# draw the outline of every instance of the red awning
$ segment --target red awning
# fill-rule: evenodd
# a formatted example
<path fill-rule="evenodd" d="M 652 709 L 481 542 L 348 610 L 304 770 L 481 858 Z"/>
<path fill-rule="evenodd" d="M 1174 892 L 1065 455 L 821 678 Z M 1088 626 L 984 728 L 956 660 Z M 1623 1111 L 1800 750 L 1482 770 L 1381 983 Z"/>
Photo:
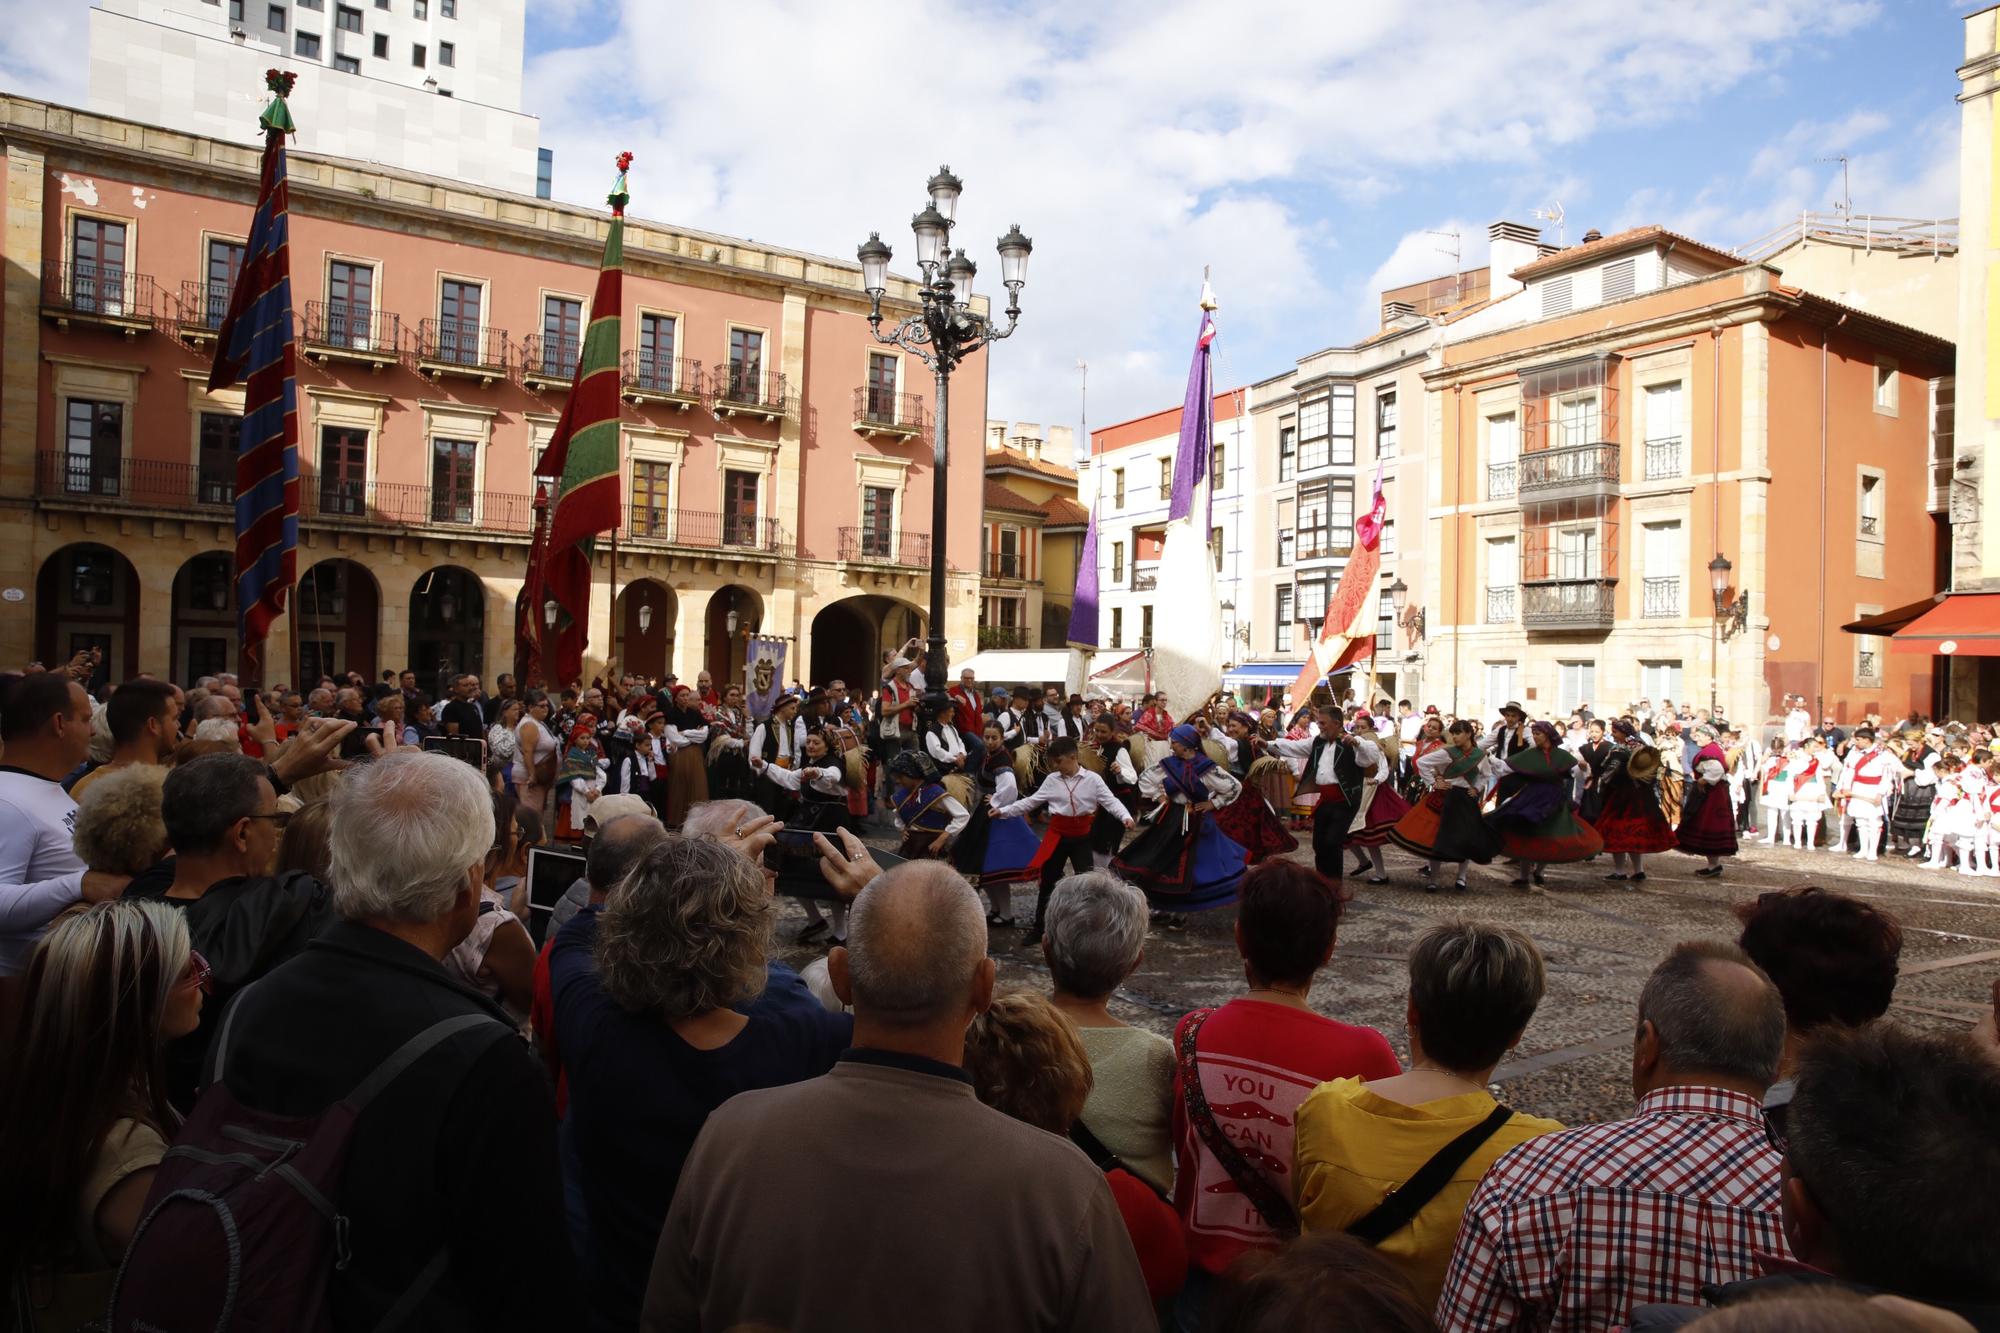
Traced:
<path fill-rule="evenodd" d="M 1948 594 L 1937 606 L 1919 616 L 1893 635 L 1891 645 L 1892 652 L 1934 655 L 2000 657 L 2000 593 Z"/>

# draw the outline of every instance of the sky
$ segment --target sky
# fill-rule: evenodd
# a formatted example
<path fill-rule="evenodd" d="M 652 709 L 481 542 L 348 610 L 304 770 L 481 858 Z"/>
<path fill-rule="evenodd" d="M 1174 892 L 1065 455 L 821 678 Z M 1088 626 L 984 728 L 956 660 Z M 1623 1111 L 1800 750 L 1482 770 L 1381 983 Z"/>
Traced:
<path fill-rule="evenodd" d="M 1281 374 L 1299 357 L 1373 333 L 1383 287 L 1485 263 L 1486 226 L 1503 218 L 1541 226 L 1550 242 L 1656 222 L 1726 249 L 1752 240 L 1800 212 L 1841 203 L 1844 154 L 1854 212 L 1923 218 L 1955 216 L 1960 6 L 1929 0 L 1400 0 L 1209 0 L 925 0 L 528 0 L 527 104 L 555 158 L 555 196 L 600 207 L 616 152 L 632 150 L 633 214 L 848 259 L 872 229 L 897 251 L 896 271 L 914 271 L 908 222 L 940 162 L 965 179 L 956 237 L 982 269 L 981 289 L 1002 297 L 993 240 L 1016 221 L 1035 241 L 1018 332 L 991 350 L 989 417 L 1075 426 L 1085 413 L 1094 428 L 1179 403 L 1206 265 L 1219 301 L 1218 387 Z M 84 5 L 77 0 L 0 0 L 0 89 L 84 104 Z M 1562 229 L 1532 215 L 1561 206 Z"/>

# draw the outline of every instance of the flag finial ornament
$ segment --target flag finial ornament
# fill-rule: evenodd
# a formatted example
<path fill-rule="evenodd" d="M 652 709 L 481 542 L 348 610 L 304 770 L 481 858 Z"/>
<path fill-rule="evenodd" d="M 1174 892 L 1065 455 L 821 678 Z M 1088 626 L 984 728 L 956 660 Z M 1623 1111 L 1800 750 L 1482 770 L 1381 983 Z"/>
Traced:
<path fill-rule="evenodd" d="M 281 70 L 274 67 L 265 72 L 266 89 L 272 94 L 272 99 L 260 116 L 260 124 L 265 131 L 289 134 L 297 132 L 285 100 L 295 85 L 297 76 L 294 72 Z"/>
<path fill-rule="evenodd" d="M 629 193 L 627 187 L 626 174 L 633 159 L 633 154 L 628 150 L 619 154 L 615 160 L 618 176 L 607 199 L 616 216 L 622 216 L 625 207 L 629 200 Z"/>
<path fill-rule="evenodd" d="M 1204 311 L 1213 312 L 1218 308 L 1218 303 L 1209 281 L 1209 267 L 1204 265 L 1204 275 L 1199 304 Z"/>

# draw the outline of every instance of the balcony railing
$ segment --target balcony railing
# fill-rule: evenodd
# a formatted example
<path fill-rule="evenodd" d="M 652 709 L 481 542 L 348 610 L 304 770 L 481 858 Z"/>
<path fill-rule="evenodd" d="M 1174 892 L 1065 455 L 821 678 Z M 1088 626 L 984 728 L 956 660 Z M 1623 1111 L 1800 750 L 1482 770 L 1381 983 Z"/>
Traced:
<path fill-rule="evenodd" d="M 1027 563 L 1024 554 L 1013 552 L 988 552 L 985 558 L 985 573 L 988 578 L 1025 579 Z"/>
<path fill-rule="evenodd" d="M 1649 577 L 1642 580 L 1642 616 L 1650 618 L 1679 616 L 1683 614 L 1682 581 L 1679 576 Z"/>
<path fill-rule="evenodd" d="M 1511 624 L 1517 619 L 1518 585 L 1488 586 L 1485 590 L 1485 611 L 1484 624 Z"/>
<path fill-rule="evenodd" d="M 637 543 L 655 542 L 709 550 L 731 549 L 741 551 L 775 553 L 780 544 L 780 529 L 776 520 L 752 515 L 669 509 L 660 506 L 626 505 L 624 534 Z"/>
<path fill-rule="evenodd" d="M 392 526 L 475 527 L 484 532 L 530 535 L 534 529 L 533 495 L 441 488 L 423 484 L 352 480 L 310 473 L 301 477 L 301 518 L 315 520 L 336 520 Z"/>
<path fill-rule="evenodd" d="M 884 528 L 843 527 L 839 531 L 838 558 L 843 561 L 927 568 L 930 562 L 930 535 Z"/>
<path fill-rule="evenodd" d="M 978 629 L 978 645 L 980 650 L 999 649 L 1024 649 L 1030 647 L 1028 630 L 1024 627 L 1008 626 L 980 625 Z"/>
<path fill-rule="evenodd" d="M 755 366 L 731 364 L 717 367 L 713 372 L 711 390 L 718 415 L 724 417 L 736 412 L 775 419 L 785 413 L 787 400 L 785 375 L 774 373 L 760 374 Z"/>
<path fill-rule="evenodd" d="M 1644 446 L 1644 477 L 1648 480 L 1655 480 L 1679 478 L 1684 474 L 1684 458 L 1683 441 L 1679 436 L 1645 440 Z"/>
<path fill-rule="evenodd" d="M 1523 622 L 1525 628 L 1547 630 L 1585 630 L 1610 628 L 1614 622 L 1616 578 L 1583 578 L 1523 584 Z"/>
<path fill-rule="evenodd" d="M 1602 442 L 1549 448 L 1523 454 L 1519 460 L 1519 496 L 1523 498 L 1551 499 L 1607 492 L 1615 489 L 1619 478 L 1619 447 L 1616 443 Z"/>
<path fill-rule="evenodd" d="M 1517 480 L 1518 468 L 1514 461 L 1487 464 L 1487 499 L 1492 500 L 1513 499 L 1517 492 Z"/>
<path fill-rule="evenodd" d="M 1156 566 L 1141 570 L 1135 567 L 1132 574 L 1130 587 L 1132 591 L 1142 592 L 1155 590 L 1157 586 L 1158 575 Z"/>
<path fill-rule="evenodd" d="M 915 435 L 923 429 L 925 418 L 923 398 L 915 393 L 897 393 L 872 385 L 856 387 L 853 395 L 854 429 L 862 434 Z"/>
<path fill-rule="evenodd" d="M 701 363 L 696 360 L 646 352 L 643 348 L 624 351 L 621 358 L 621 388 L 624 396 L 635 402 L 651 400 L 676 403 L 683 412 L 700 400 L 704 385 Z"/>
<path fill-rule="evenodd" d="M 1857 652 L 1856 671 L 1857 682 L 1873 680 L 1877 677 L 1877 657 L 1875 651 L 1864 650 Z"/>
<path fill-rule="evenodd" d="M 372 361 L 386 361 L 395 358 L 402 331 L 399 314 L 372 305 L 334 299 L 307 301 L 304 312 L 304 341 L 307 354 L 324 360 L 330 357 L 349 357 Z"/>
<path fill-rule="evenodd" d="M 531 335 L 522 342 L 520 361 L 525 379 L 531 382 L 566 385 L 573 381 L 580 356 L 580 339 L 570 336 Z"/>
<path fill-rule="evenodd" d="M 64 263 L 44 270 L 43 310 L 60 318 L 72 317 L 115 323 L 133 328 L 151 323 L 160 310 L 155 278 L 126 269 L 87 261 Z"/>
<path fill-rule="evenodd" d="M 504 373 L 507 364 L 508 338 L 505 330 L 451 318 L 425 318 L 419 321 L 416 340 L 416 355 L 420 366 L 426 369 L 452 369 L 490 379 Z"/>
<path fill-rule="evenodd" d="M 36 494 L 42 496 L 160 508 L 226 507 L 233 501 L 233 479 L 203 475 L 197 464 L 146 460 L 41 450 L 37 455 Z"/>
<path fill-rule="evenodd" d="M 1859 530 L 1861 535 L 1870 537 L 1877 536 L 1880 530 L 1880 516 L 1865 514 L 1859 517 Z"/>
<path fill-rule="evenodd" d="M 233 293 L 234 283 L 225 282 L 189 280 L 182 283 L 177 304 L 177 321 L 183 333 L 214 335 L 224 322 Z"/>

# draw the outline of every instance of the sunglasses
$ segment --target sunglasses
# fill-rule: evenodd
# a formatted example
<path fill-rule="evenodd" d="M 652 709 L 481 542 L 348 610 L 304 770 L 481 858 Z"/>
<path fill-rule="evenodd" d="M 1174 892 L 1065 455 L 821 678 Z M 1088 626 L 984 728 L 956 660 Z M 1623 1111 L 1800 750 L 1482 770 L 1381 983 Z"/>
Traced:
<path fill-rule="evenodd" d="M 186 969 L 177 984 L 191 984 L 205 995 L 212 995 L 214 990 L 212 967 L 201 953 L 191 949 Z"/>

